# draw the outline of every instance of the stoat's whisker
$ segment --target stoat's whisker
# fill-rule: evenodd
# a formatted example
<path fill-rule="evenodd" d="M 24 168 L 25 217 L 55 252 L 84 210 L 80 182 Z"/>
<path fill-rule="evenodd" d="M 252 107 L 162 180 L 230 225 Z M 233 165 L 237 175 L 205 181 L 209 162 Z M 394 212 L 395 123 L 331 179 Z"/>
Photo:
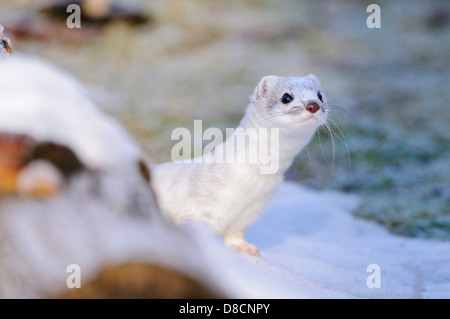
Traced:
<path fill-rule="evenodd" d="M 327 122 L 324 126 L 326 130 L 326 132 L 328 132 L 330 137 L 332 148 L 332 156 L 331 173 L 335 172 L 334 171 L 335 165 L 335 157 L 336 159 L 335 152 L 335 142 L 334 137 L 335 133 Z"/>
<path fill-rule="evenodd" d="M 328 102 L 324 104 L 324 107 L 328 109 L 333 111 L 336 110 L 341 112 L 345 114 L 346 115 L 348 115 L 348 113 L 346 109 L 338 105 L 339 104 L 331 103 Z"/>
<path fill-rule="evenodd" d="M 347 141 L 343 132 L 339 125 L 335 122 L 340 120 L 333 115 L 328 113 L 327 124 L 326 122 L 327 131 L 330 135 L 330 137 L 331 137 L 335 136 L 341 143 L 345 145 L 348 159 L 350 165 L 351 165 L 351 161 L 350 152 L 348 145 L 348 141 Z M 335 134 L 337 133 L 332 129 L 334 128 L 338 130 L 339 134 Z M 335 152 L 335 148 L 333 144 L 333 153 Z"/>

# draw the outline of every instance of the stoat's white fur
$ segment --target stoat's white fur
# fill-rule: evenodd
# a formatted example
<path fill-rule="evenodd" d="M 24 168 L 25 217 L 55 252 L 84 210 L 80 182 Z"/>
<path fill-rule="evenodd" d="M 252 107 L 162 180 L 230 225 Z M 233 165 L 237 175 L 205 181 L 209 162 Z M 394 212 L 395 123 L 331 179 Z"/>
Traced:
<path fill-rule="evenodd" d="M 177 223 L 190 219 L 201 220 L 210 225 L 217 234 L 223 236 L 226 243 L 241 251 L 252 254 L 260 254 L 256 248 L 245 241 L 244 234 L 248 226 L 255 221 L 266 206 L 283 179 L 284 172 L 288 169 L 294 158 L 309 142 L 318 127 L 326 122 L 327 112 L 325 96 L 322 92 L 322 102 L 318 96 L 322 89 L 317 78 L 313 74 L 305 77 L 290 77 L 266 76 L 262 78 L 251 97 L 251 101 L 240 124 L 242 129 L 256 128 L 279 129 L 279 146 L 272 150 L 271 156 L 277 156 L 279 160 L 279 169 L 273 174 L 262 174 L 261 169 L 265 164 L 260 161 L 241 164 L 220 163 L 216 162 L 210 163 L 181 163 L 169 162 L 152 166 L 152 181 L 160 207 L 164 214 Z M 223 143 L 217 146 L 213 152 L 203 155 L 204 158 L 215 158 L 234 139 L 233 135 Z M 267 143 L 267 136 L 263 137 L 259 135 L 246 141 L 247 149 L 253 143 Z M 317 103 L 321 108 L 314 113 L 306 110 L 306 106 L 312 102 Z M 286 92 L 293 97 L 292 102 L 285 104 L 281 99 Z"/>

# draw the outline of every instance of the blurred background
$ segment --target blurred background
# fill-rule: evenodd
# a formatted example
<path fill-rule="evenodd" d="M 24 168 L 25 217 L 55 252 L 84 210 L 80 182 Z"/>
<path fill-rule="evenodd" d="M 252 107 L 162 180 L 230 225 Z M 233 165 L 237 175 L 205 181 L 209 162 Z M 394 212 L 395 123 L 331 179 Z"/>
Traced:
<path fill-rule="evenodd" d="M 120 2 L 125 8 L 105 11 L 109 18 L 91 22 L 81 19 L 81 29 L 67 29 L 66 19 L 71 13 L 48 8 L 61 2 L 45 0 L 0 0 L 0 24 L 5 25 L 5 33 L 11 40 L 14 53 L 40 57 L 70 71 L 92 91 L 98 105 L 106 112 L 117 118 L 138 141 L 152 162 L 169 161 L 171 149 L 175 142 L 169 138 L 173 129 L 180 126 L 193 129 L 193 119 L 203 119 L 203 127 L 236 127 L 245 111 L 250 95 L 260 78 L 265 75 L 302 76 L 312 73 L 318 77 L 332 107 L 333 137 L 323 129 L 298 157 L 286 177 L 316 189 L 333 189 L 361 195 L 362 202 L 355 215 L 377 221 L 396 234 L 450 240 L 450 13 L 450 3 L 446 1 L 377 1 L 381 8 L 381 29 L 369 29 L 366 25 L 368 1 L 231 0 L 227 1 L 187 0 L 140 0 Z M 138 19 L 115 19 L 129 9 Z"/>

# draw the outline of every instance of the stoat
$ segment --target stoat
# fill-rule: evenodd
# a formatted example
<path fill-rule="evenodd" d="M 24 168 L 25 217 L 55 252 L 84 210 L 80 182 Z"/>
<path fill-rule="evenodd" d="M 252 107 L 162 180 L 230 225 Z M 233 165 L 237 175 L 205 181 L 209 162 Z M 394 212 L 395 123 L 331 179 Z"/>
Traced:
<path fill-rule="evenodd" d="M 152 185 L 156 193 L 159 205 L 163 213 L 175 222 L 180 223 L 188 219 L 200 220 L 211 226 L 215 233 L 223 237 L 226 244 L 241 252 L 253 255 L 259 255 L 258 249 L 244 239 L 246 229 L 259 217 L 283 179 L 284 173 L 292 163 L 294 158 L 309 142 L 318 128 L 326 122 L 328 111 L 326 100 L 317 77 L 311 74 L 304 77 L 281 77 L 272 75 L 263 77 L 252 94 L 246 112 L 237 129 L 223 144 L 218 145 L 211 151 L 192 161 L 170 162 L 152 165 Z M 247 161 L 235 160 L 240 156 Z M 236 147 L 242 144 L 243 138 L 245 147 Z M 235 141 L 241 138 L 241 143 Z"/>

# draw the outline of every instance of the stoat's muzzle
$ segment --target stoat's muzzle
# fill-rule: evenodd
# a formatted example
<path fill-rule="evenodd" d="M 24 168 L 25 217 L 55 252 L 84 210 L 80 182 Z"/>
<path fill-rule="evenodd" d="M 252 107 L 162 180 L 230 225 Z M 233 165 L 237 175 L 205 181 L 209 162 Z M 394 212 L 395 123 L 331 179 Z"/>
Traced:
<path fill-rule="evenodd" d="M 310 102 L 310 104 L 309 102 L 305 108 L 307 111 L 313 114 L 315 113 L 321 108 L 318 103 L 314 102 Z"/>

